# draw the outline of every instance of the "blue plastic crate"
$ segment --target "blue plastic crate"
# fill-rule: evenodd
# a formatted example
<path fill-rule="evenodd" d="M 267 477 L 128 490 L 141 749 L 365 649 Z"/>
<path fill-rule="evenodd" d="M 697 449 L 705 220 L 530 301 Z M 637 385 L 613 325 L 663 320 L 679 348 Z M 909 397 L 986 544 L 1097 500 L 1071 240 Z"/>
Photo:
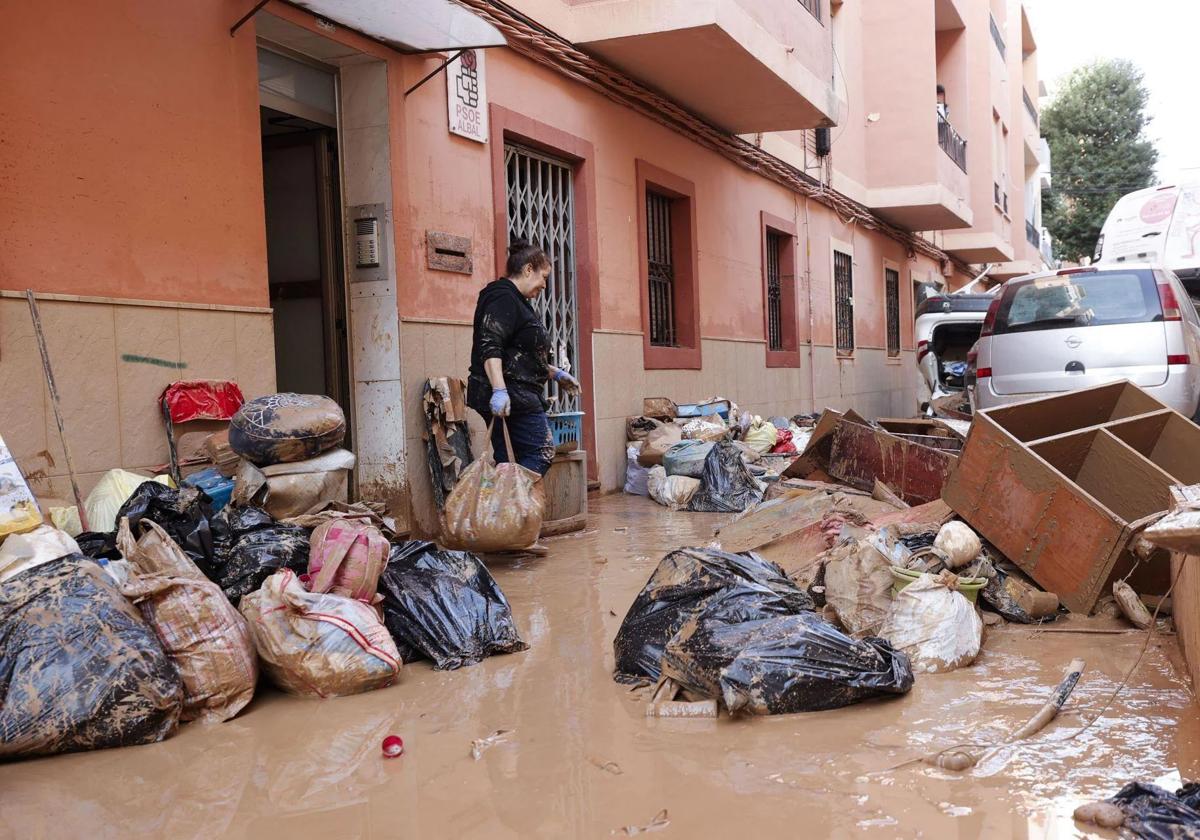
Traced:
<path fill-rule="evenodd" d="M 549 424 L 557 452 L 562 453 L 575 451 L 581 447 L 582 437 L 582 424 L 583 412 L 564 412 L 548 415 Z"/>
<path fill-rule="evenodd" d="M 225 477 L 215 468 L 208 468 L 183 479 L 183 485 L 202 489 L 212 499 L 212 509 L 215 514 L 228 504 L 231 498 L 235 484 L 234 479 Z"/>

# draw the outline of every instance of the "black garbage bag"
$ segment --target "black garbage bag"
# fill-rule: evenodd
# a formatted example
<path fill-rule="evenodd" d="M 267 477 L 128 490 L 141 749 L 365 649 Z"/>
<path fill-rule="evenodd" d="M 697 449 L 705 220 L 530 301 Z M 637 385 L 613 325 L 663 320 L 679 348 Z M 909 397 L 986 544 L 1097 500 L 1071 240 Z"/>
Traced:
<path fill-rule="evenodd" d="M 762 500 L 763 492 L 762 485 L 753 476 L 741 456 L 741 451 L 732 441 L 724 440 L 716 443 L 706 457 L 700 478 L 701 482 L 687 509 L 696 512 L 741 512 Z"/>
<path fill-rule="evenodd" d="M 263 509 L 255 506 L 236 507 L 232 505 L 227 505 L 213 517 L 210 524 L 215 562 L 218 568 L 228 562 L 229 556 L 234 544 L 242 537 L 254 531 L 272 527 L 275 523 L 274 518 Z"/>
<path fill-rule="evenodd" d="M 662 560 L 629 609 L 614 640 L 615 666 L 614 678 L 619 682 L 632 683 L 659 680 L 664 647 L 683 625 L 715 601 L 727 601 L 725 615 L 732 621 L 741 621 L 814 609 L 812 599 L 792 582 L 778 566 L 754 554 L 732 554 L 708 548 L 685 548 L 670 553 Z"/>
<path fill-rule="evenodd" d="M 200 489 L 188 487 L 176 489 L 148 480 L 139 486 L 119 510 L 115 520 L 119 526 L 122 518 L 128 518 L 131 534 L 140 534 L 139 523 L 144 517 L 161 526 L 204 573 L 211 577 L 214 555 L 210 521 L 213 515 L 210 497 Z"/>
<path fill-rule="evenodd" d="M 252 506 L 237 508 L 226 506 L 212 519 L 212 531 L 215 559 L 209 577 L 217 583 L 233 603 L 237 604 L 242 596 L 257 590 L 266 579 L 280 568 L 289 568 L 299 574 L 306 573 L 309 559 L 309 530 L 297 525 L 278 523 L 264 510 Z"/>
<path fill-rule="evenodd" d="M 149 743 L 169 737 L 177 727 L 184 692 L 176 668 L 163 651 L 154 632 L 95 562 L 77 553 L 33 568 L 6 581 L 0 589 L 0 758 L 26 757 Z"/>
<path fill-rule="evenodd" d="M 731 713 L 782 714 L 838 708 L 878 696 L 905 694 L 915 682 L 908 657 L 880 638 L 854 639 L 812 611 L 731 623 L 724 604 L 716 603 L 707 608 L 696 621 L 689 621 L 667 644 L 663 659 L 663 674 L 691 691 L 722 701 Z"/>
<path fill-rule="evenodd" d="M 482 562 L 473 553 L 440 549 L 432 542 L 412 541 L 392 546 L 386 568 L 379 581 L 385 625 L 393 637 L 405 663 L 423 658 L 432 660 L 436 670 L 450 670 L 474 664 L 491 655 L 525 650 L 529 647 L 520 637 L 507 599 Z"/>
<path fill-rule="evenodd" d="M 83 555 L 92 559 L 103 562 L 122 559 L 122 555 L 116 546 L 116 531 L 109 533 L 88 531 L 80 533 L 75 540 Z"/>
<path fill-rule="evenodd" d="M 1174 794 L 1154 785 L 1135 782 L 1128 784 L 1108 801 L 1118 806 L 1125 815 L 1124 827 L 1136 837 L 1148 840 L 1200 840 L 1200 783 L 1187 783 Z"/>

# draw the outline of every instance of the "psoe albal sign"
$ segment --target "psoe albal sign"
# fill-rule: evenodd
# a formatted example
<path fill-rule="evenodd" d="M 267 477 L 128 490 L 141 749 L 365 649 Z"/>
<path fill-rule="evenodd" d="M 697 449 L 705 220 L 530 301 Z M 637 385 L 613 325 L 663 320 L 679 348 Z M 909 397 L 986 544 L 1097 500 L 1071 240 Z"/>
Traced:
<path fill-rule="evenodd" d="M 448 116 L 450 132 L 482 143 L 487 142 L 487 107 L 484 56 L 480 50 L 466 49 L 447 69 Z"/>

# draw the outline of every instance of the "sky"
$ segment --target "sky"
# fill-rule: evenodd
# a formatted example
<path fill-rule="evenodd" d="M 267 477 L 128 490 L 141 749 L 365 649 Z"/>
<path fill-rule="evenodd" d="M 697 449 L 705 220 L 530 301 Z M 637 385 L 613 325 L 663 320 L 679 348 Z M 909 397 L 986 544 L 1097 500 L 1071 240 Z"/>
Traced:
<path fill-rule="evenodd" d="M 1200 181 L 1200 68 L 1197 64 L 1197 40 L 1200 36 L 1200 0 L 1024 0 L 1037 41 L 1039 74 L 1052 95 L 1057 81 L 1075 67 L 1102 58 L 1128 58 L 1140 67 L 1151 95 L 1149 109 L 1152 120 L 1146 132 L 1159 151 L 1158 173 L 1160 183 L 1175 183 L 1184 178 Z"/>

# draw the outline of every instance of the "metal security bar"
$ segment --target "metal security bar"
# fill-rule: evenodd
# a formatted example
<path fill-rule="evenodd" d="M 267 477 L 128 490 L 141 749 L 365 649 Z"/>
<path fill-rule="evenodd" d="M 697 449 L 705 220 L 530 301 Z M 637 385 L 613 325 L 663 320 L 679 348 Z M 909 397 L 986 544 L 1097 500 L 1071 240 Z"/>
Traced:
<path fill-rule="evenodd" d="M 844 355 L 852 353 L 854 349 L 854 316 L 852 260 L 850 255 L 834 250 L 834 286 L 837 352 Z"/>
<path fill-rule="evenodd" d="M 938 135 L 939 145 L 963 172 L 967 172 L 967 141 L 961 137 L 948 121 L 945 116 L 938 113 Z"/>
<path fill-rule="evenodd" d="M 648 266 L 648 284 L 651 344 L 655 346 L 677 346 L 674 304 L 674 270 L 671 234 L 672 198 L 647 189 L 646 227 Z"/>
<path fill-rule="evenodd" d="M 989 15 L 990 29 L 993 40 L 1002 58 L 1006 58 L 1006 46 L 1004 40 L 994 16 Z"/>
<path fill-rule="evenodd" d="M 800 5 L 806 9 L 820 22 L 822 18 L 821 13 L 821 4 L 822 0 L 799 0 Z"/>
<path fill-rule="evenodd" d="M 1036 248 L 1040 249 L 1041 241 L 1041 237 L 1040 232 L 1036 226 L 1030 221 L 1026 219 L 1025 225 L 1027 241 Z"/>
<path fill-rule="evenodd" d="M 551 261 L 552 269 L 546 290 L 532 302 L 535 310 L 541 316 L 550 340 L 551 364 L 578 375 L 579 343 L 576 266 L 575 261 L 573 170 L 570 164 L 527 148 L 512 144 L 505 144 L 507 208 L 507 230 L 509 241 L 524 238 L 543 248 Z M 580 397 L 562 392 L 555 383 L 548 383 L 547 390 L 552 412 L 579 411 Z"/>
<path fill-rule="evenodd" d="M 1037 109 L 1027 89 L 1023 88 L 1022 90 L 1024 106 L 1027 112 L 1033 120 L 1036 126 L 1039 120 L 1039 117 Z"/>
<path fill-rule="evenodd" d="M 785 241 L 785 236 L 774 231 L 767 231 L 766 248 L 767 298 L 768 348 L 773 351 L 783 350 L 782 309 L 782 293 L 781 258 Z"/>
<path fill-rule="evenodd" d="M 887 352 L 889 357 L 900 356 L 900 312 L 899 271 L 886 267 L 885 273 Z"/>

